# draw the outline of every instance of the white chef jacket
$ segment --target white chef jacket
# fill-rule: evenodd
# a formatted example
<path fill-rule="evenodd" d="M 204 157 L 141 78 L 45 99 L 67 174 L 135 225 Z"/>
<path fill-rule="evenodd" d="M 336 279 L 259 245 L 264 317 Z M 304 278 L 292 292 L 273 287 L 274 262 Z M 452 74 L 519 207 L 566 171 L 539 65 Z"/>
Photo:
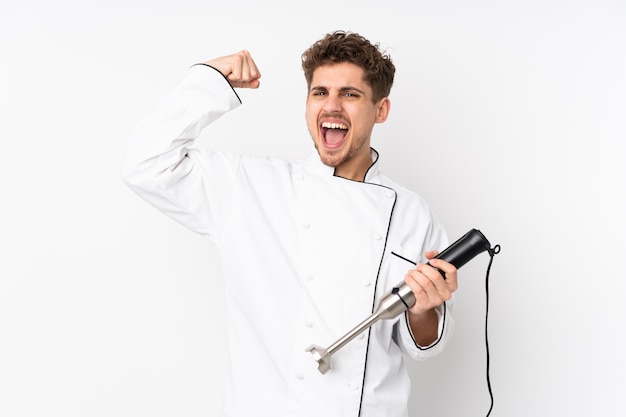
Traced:
<path fill-rule="evenodd" d="M 167 215 L 217 244 L 221 255 L 225 283 L 229 353 L 221 416 L 228 417 L 335 417 L 406 417 L 410 384 L 401 352 L 421 360 L 441 352 L 451 331 L 450 302 L 439 309 L 439 341 L 425 348 L 415 344 L 405 316 L 380 321 L 331 356 L 331 370 L 321 375 L 313 358 L 305 349 L 312 343 L 326 348 L 370 315 L 383 295 L 400 282 L 427 249 L 443 249 L 448 243 L 444 230 L 422 198 L 393 182 L 378 171 L 378 153 L 372 149 L 373 163 L 362 183 L 334 176 L 334 169 L 323 164 L 316 153 L 308 159 L 295 161 L 240 156 L 192 147 L 204 127 L 225 113 L 240 105 L 240 99 L 221 73 L 203 64 L 191 67 L 186 77 L 139 127 L 130 144 L 124 166 L 124 180 L 139 195 Z"/>

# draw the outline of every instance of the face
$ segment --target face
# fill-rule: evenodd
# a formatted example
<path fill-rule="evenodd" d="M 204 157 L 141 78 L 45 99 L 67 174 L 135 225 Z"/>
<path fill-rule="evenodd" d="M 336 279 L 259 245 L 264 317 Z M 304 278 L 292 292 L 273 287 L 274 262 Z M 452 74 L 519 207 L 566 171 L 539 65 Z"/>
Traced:
<path fill-rule="evenodd" d="M 388 98 L 384 98 L 375 103 L 372 99 L 372 89 L 363 79 L 363 69 L 351 63 L 339 63 L 319 67 L 314 71 L 306 103 L 306 118 L 309 131 L 323 163 L 335 168 L 335 174 L 350 179 L 362 181 L 365 173 L 371 164 L 370 139 L 374 124 L 384 122 L 388 115 L 390 103 Z"/>

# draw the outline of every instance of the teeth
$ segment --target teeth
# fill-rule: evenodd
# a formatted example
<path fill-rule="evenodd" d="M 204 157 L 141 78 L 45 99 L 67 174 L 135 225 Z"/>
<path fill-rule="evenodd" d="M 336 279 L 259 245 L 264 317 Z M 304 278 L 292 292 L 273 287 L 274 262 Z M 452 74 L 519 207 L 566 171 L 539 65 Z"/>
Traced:
<path fill-rule="evenodd" d="M 323 122 L 322 125 L 322 127 L 326 128 L 335 129 L 341 129 L 346 130 L 349 128 L 345 125 L 337 123 Z"/>

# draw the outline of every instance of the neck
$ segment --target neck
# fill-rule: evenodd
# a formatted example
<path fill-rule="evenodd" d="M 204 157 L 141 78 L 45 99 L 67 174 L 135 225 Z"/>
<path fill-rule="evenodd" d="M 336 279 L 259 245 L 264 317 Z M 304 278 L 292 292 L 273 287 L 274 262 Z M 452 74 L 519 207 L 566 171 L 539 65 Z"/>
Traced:
<path fill-rule="evenodd" d="M 339 165 L 335 169 L 334 175 L 340 177 L 355 181 L 362 182 L 364 181 L 366 173 L 371 166 L 373 161 L 369 152 L 361 158 L 357 159 L 353 159 L 349 161 L 349 163 Z"/>

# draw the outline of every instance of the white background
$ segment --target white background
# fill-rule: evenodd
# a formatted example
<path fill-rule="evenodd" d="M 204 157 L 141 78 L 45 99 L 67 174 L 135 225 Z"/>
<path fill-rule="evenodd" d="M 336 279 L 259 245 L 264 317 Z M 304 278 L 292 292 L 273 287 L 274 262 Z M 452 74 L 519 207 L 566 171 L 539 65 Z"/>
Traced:
<path fill-rule="evenodd" d="M 452 241 L 475 226 L 503 250 L 494 263 L 490 282 L 489 335 L 495 416 L 625 416 L 626 370 L 624 332 L 626 173 L 623 143 L 626 138 L 626 6 L 624 1 L 596 0 L 581 1 L 494 0 L 294 2 L 180 0 L 34 1 L 0 0 L 0 382 L 0 417 L 215 416 L 219 408 L 224 355 L 220 268 L 214 246 L 152 209 L 122 184 L 119 170 L 124 148 L 138 120 L 181 78 L 189 65 L 245 48 L 251 51 L 263 74 L 261 90 L 240 92 L 245 105 L 213 124 L 200 144 L 252 154 L 293 158 L 307 155 L 311 148 L 304 121 L 305 84 L 300 68 L 300 52 L 326 33 L 339 28 L 358 32 L 387 48 L 397 67 L 390 120 L 375 129 L 373 144 L 381 153 L 384 172 L 424 196 L 446 226 Z M 457 299 L 456 330 L 448 349 L 436 359 L 410 365 L 414 389 L 410 404 L 413 416 L 485 416 L 489 406 L 486 376 L 484 273 L 489 259 L 485 253 L 462 269 Z"/>

